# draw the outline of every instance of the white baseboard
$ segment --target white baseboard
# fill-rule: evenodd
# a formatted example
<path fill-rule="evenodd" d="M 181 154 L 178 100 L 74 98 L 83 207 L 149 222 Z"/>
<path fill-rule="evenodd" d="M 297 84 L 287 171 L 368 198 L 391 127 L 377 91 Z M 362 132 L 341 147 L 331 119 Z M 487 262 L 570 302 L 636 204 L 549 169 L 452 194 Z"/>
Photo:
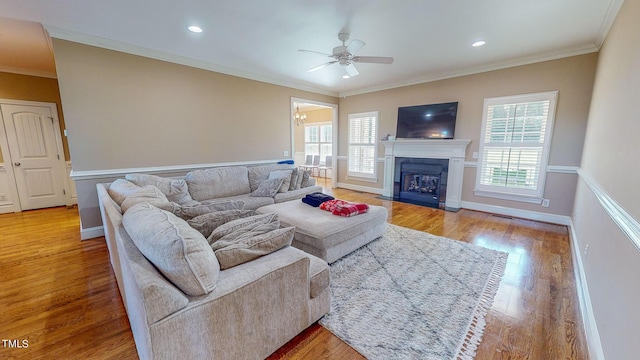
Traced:
<path fill-rule="evenodd" d="M 492 205 L 466 201 L 461 201 L 461 208 L 503 215 L 510 216 L 532 220 L 545 222 L 562 225 L 571 225 L 571 218 L 568 216 L 553 214 L 539 212 Z"/>
<path fill-rule="evenodd" d="M 605 359 L 599 333 L 597 326 L 589 293 L 580 251 L 576 233 L 572 221 L 569 226 L 572 255 L 577 294 L 579 307 L 584 327 L 589 354 L 591 359 L 600 360 Z"/>
<path fill-rule="evenodd" d="M 81 240 L 86 240 L 96 238 L 103 236 L 104 236 L 104 230 L 103 226 L 99 226 L 88 228 L 82 228 L 82 225 L 80 231 L 81 236 Z"/>
<path fill-rule="evenodd" d="M 370 193 L 379 194 L 381 195 L 383 193 L 383 189 L 381 188 L 368 187 L 364 186 L 346 183 L 341 182 L 337 182 L 335 187 L 358 191 Z"/>

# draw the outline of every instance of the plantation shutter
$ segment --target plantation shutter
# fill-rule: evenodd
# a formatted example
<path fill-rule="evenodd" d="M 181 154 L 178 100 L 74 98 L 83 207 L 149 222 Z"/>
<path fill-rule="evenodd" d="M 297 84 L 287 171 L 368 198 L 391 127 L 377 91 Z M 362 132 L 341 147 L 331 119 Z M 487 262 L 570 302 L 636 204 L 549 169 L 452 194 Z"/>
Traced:
<path fill-rule="evenodd" d="M 556 92 L 525 95 L 504 98 L 486 99 L 484 112 L 478 175 L 476 183 L 476 194 L 481 195 L 488 195 L 492 192 L 530 198 L 522 201 L 536 202 L 540 201 L 543 193 L 553 117 L 555 106 Z"/>
<path fill-rule="evenodd" d="M 376 151 L 377 145 L 376 141 L 377 133 L 377 124 L 378 112 L 371 112 L 373 113 L 349 114 L 349 137 L 348 160 L 348 175 L 357 177 L 376 178 Z"/>

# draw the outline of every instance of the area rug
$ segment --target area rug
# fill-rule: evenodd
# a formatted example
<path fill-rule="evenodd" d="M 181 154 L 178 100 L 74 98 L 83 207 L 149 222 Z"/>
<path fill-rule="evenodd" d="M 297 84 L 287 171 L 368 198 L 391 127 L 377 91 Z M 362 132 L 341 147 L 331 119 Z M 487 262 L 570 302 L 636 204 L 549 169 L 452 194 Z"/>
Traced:
<path fill-rule="evenodd" d="M 320 320 L 320 324 L 369 359 L 473 359 L 485 326 L 484 318 L 492 303 L 504 271 L 508 254 L 466 243 L 426 233 L 389 224 L 384 236 L 331 264 L 331 312 Z"/>

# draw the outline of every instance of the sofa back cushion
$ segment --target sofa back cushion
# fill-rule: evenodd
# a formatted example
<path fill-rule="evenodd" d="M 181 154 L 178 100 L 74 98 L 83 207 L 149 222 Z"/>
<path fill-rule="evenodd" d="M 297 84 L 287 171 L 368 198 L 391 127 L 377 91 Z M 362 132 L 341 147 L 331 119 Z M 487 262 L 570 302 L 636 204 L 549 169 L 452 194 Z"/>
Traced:
<path fill-rule="evenodd" d="M 248 175 L 250 187 L 251 192 L 255 191 L 259 186 L 261 182 L 268 179 L 271 172 L 278 170 L 291 170 L 293 166 L 286 164 L 270 164 L 266 165 L 262 165 L 250 166 L 248 169 Z"/>
<path fill-rule="evenodd" d="M 130 195 L 136 192 L 140 187 L 129 181 L 124 179 L 117 179 L 109 185 L 107 191 L 111 198 L 120 206 L 125 199 Z"/>
<path fill-rule="evenodd" d="M 214 289 L 220 272 L 220 266 L 214 253 L 207 241 L 200 232 L 192 228 L 183 220 L 169 212 L 157 208 L 147 203 L 141 203 L 132 207 L 123 215 L 122 224 L 138 249 L 162 274 L 187 295 L 196 296 L 207 294 Z"/>
<path fill-rule="evenodd" d="M 200 170 L 195 170 L 188 173 L 185 177 L 188 187 L 189 192 L 194 200 L 199 201 L 244 194 L 247 194 L 251 192 L 249 184 L 247 167 L 243 166 L 234 166 L 230 167 L 222 167 Z"/>
<path fill-rule="evenodd" d="M 131 174 L 126 174 L 125 179 L 139 186 L 152 185 L 156 187 L 167 197 L 168 201 L 183 205 L 194 205 L 195 203 L 188 191 L 188 187 L 184 179 L 174 179 L 162 177 L 150 174 L 138 174 L 135 173 Z"/>

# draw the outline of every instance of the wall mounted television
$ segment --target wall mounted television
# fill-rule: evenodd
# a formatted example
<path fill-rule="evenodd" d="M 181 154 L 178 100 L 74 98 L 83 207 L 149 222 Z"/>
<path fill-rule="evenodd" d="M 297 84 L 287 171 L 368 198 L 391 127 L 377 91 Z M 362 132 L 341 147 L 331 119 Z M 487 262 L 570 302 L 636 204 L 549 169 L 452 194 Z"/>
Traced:
<path fill-rule="evenodd" d="M 451 102 L 449 103 L 433 104 L 402 107 L 398 107 L 398 112 L 396 138 L 423 139 L 453 139 L 454 135 L 457 112 L 458 102 Z"/>

